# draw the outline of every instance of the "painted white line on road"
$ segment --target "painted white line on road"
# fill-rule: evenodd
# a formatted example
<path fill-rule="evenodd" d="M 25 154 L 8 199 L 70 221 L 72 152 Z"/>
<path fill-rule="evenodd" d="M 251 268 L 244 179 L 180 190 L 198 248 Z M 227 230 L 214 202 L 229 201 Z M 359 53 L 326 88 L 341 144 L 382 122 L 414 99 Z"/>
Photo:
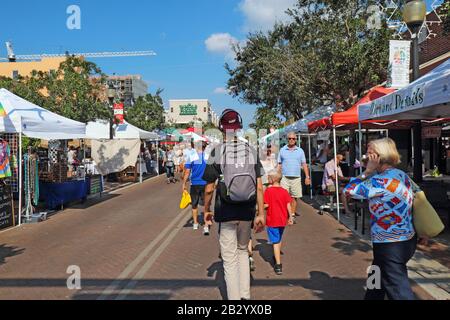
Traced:
<path fill-rule="evenodd" d="M 152 255 L 140 269 L 130 282 L 126 286 L 120 293 L 116 300 L 124 300 L 128 294 L 130 294 L 137 284 L 139 280 L 143 279 L 145 275 L 159 257 L 171 243 L 174 238 L 190 218 L 190 215 L 186 215 L 174 230 L 169 234 L 165 240 Z"/>
<path fill-rule="evenodd" d="M 172 222 L 140 253 L 136 259 L 131 262 L 119 276 L 116 280 L 115 280 L 103 291 L 102 295 L 97 298 L 97 300 L 105 300 L 109 298 L 120 285 L 123 280 L 127 279 L 136 268 L 149 254 L 160 241 L 181 221 L 183 222 L 183 226 L 186 222 L 186 213 L 191 211 L 189 207 L 184 210 L 172 220 Z"/>

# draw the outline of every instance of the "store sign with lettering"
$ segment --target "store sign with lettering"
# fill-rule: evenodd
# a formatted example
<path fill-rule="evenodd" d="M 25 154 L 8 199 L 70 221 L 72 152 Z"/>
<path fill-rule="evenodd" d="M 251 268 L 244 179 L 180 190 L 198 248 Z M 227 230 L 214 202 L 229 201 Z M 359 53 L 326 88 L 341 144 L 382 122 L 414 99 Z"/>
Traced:
<path fill-rule="evenodd" d="M 423 107 L 425 96 L 424 85 L 420 84 L 411 90 L 404 91 L 400 94 L 394 93 L 374 101 L 368 105 L 364 105 L 360 106 L 359 111 L 359 120 L 366 120 L 374 118 L 381 118 L 384 116 L 389 116 L 397 113 L 401 111 L 414 110 Z"/>
<path fill-rule="evenodd" d="M 184 105 L 180 106 L 180 115 L 183 116 L 190 116 L 197 115 L 198 106 L 197 105 L 187 104 L 188 105 Z"/>
<path fill-rule="evenodd" d="M 422 136 L 425 140 L 426 139 L 440 138 L 442 133 L 442 128 L 437 126 L 433 126 L 435 127 L 426 127 L 422 129 Z"/>

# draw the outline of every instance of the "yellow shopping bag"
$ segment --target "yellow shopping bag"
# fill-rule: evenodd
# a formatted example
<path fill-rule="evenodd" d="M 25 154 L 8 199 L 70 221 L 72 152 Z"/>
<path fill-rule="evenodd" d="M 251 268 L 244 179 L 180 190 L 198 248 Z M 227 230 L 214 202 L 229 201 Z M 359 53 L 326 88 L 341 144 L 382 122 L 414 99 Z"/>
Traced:
<path fill-rule="evenodd" d="M 191 203 L 192 202 L 191 197 L 189 193 L 190 192 L 184 191 L 181 200 L 180 205 L 180 209 L 184 209 L 188 207 Z"/>

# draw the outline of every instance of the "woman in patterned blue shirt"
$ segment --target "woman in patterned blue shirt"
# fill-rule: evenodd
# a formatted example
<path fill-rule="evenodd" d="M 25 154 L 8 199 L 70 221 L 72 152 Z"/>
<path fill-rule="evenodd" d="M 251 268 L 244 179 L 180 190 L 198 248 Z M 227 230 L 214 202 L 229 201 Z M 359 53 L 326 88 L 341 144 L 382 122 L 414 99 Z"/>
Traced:
<path fill-rule="evenodd" d="M 407 264 L 416 251 L 417 239 L 412 220 L 412 209 L 414 194 L 410 178 L 402 171 L 395 168 L 400 162 L 400 156 L 394 141 L 388 138 L 370 142 L 368 146 L 368 153 L 369 161 L 365 173 L 350 182 L 344 191 L 346 195 L 355 199 L 369 200 L 369 208 L 371 215 L 371 229 L 374 259 L 373 266 L 379 267 L 381 272 L 381 288 L 367 289 L 365 300 L 384 300 L 386 293 L 389 299 L 398 300 L 413 300 L 414 296 L 409 283 L 407 269 Z"/>

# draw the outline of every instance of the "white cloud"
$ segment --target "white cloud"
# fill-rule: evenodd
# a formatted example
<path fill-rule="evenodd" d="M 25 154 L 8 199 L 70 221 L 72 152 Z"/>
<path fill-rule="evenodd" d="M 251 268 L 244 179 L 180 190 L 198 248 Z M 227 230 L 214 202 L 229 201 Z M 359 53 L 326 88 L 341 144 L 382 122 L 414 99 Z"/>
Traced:
<path fill-rule="evenodd" d="M 214 90 L 214 94 L 229 94 L 229 90 L 223 87 L 219 87 Z"/>
<path fill-rule="evenodd" d="M 260 30 L 267 31 L 277 22 L 285 22 L 289 20 L 289 16 L 285 13 L 288 8 L 293 8 L 297 1 L 298 0 L 242 0 L 238 7 L 242 11 L 246 18 L 244 29 L 246 31 L 255 31 Z"/>
<path fill-rule="evenodd" d="M 237 42 L 239 41 L 228 33 L 217 33 L 211 35 L 205 42 L 207 50 L 213 53 L 223 54 L 229 59 L 234 59 L 235 55 L 232 49 L 233 44 L 239 43 Z"/>

